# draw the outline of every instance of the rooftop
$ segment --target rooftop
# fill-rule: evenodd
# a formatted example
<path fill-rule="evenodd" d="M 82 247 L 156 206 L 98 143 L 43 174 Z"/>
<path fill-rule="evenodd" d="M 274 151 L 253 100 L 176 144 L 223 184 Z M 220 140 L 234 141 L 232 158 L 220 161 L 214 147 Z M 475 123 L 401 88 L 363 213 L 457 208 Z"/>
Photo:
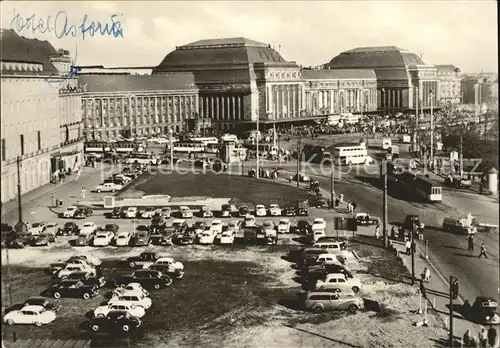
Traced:
<path fill-rule="evenodd" d="M 448 64 L 444 65 L 435 65 L 438 70 L 439 73 L 439 71 L 454 72 L 460 72 L 460 69 L 457 67 L 451 64 Z"/>
<path fill-rule="evenodd" d="M 376 79 L 375 71 L 367 69 L 330 69 L 318 70 L 302 69 L 302 78 L 307 80 L 320 79 Z"/>
<path fill-rule="evenodd" d="M 192 49 L 208 47 L 213 46 L 235 46 L 258 47 L 269 47 L 270 45 L 242 37 L 236 38 L 209 39 L 200 40 L 184 45 L 176 47 L 179 49 Z"/>
<path fill-rule="evenodd" d="M 194 78 L 193 74 L 187 73 L 176 73 L 178 74 L 158 75 L 137 75 L 115 74 L 79 74 L 78 77 L 80 85 L 87 85 L 87 93 L 129 92 L 146 91 L 158 91 L 191 90 L 195 90 Z"/>

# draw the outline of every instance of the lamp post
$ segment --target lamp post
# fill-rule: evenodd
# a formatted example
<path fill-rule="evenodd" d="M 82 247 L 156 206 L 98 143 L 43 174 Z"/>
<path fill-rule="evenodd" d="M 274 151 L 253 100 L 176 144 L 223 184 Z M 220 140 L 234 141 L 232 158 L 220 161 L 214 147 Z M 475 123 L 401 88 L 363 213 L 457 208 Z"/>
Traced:
<path fill-rule="evenodd" d="M 362 119 L 363 113 L 363 109 L 365 104 L 364 101 L 364 91 L 363 87 L 360 88 L 361 92 L 360 109 L 360 115 Z"/>
<path fill-rule="evenodd" d="M 17 167 L 17 185 L 18 207 L 18 221 L 16 224 L 15 228 L 17 232 L 25 232 L 25 227 L 26 227 L 23 221 L 22 207 L 21 186 L 21 170 L 20 170 L 22 165 L 21 161 L 21 156 L 17 156 L 17 161 L 16 159 Z"/>
<path fill-rule="evenodd" d="M 433 148 L 434 142 L 434 126 L 433 107 L 433 99 L 434 95 L 432 91 L 431 91 L 429 95 L 430 99 L 430 160 L 433 165 L 434 163 L 434 146 Z"/>
<path fill-rule="evenodd" d="M 418 113 L 419 99 L 419 90 L 418 86 L 415 86 L 416 92 L 416 106 L 415 123 L 416 121 L 415 130 L 415 150 L 418 155 L 419 151 L 419 146 L 418 133 L 419 129 L 418 127 L 419 117 Z"/>
<path fill-rule="evenodd" d="M 260 138 L 259 123 L 259 114 L 257 110 L 254 110 L 256 117 L 256 128 L 257 132 L 256 139 L 256 178 L 259 178 L 259 142 Z"/>
<path fill-rule="evenodd" d="M 171 127 L 169 130 L 169 140 L 170 150 L 169 148 L 170 154 L 170 168 L 173 173 L 174 168 L 173 157 L 174 150 L 173 147 L 173 130 Z"/>

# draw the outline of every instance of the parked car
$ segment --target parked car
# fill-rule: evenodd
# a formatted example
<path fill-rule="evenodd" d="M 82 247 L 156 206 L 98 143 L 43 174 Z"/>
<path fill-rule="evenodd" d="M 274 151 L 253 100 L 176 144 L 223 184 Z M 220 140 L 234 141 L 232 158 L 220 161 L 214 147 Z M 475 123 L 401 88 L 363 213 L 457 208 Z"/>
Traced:
<path fill-rule="evenodd" d="M 304 309 L 316 312 L 320 312 L 332 310 L 347 310 L 350 312 L 354 313 L 363 306 L 363 301 L 360 297 L 354 296 L 351 294 L 324 292 L 317 292 L 303 292 L 299 293 L 299 302 Z"/>
<path fill-rule="evenodd" d="M 28 229 L 28 233 L 32 236 L 37 236 L 45 231 L 46 227 L 44 222 L 36 222 L 31 225 L 32 226 Z"/>
<path fill-rule="evenodd" d="M 230 204 L 223 204 L 221 208 L 221 217 L 231 217 L 232 215 L 232 209 Z"/>
<path fill-rule="evenodd" d="M 76 272 L 85 272 L 90 274 L 94 276 L 96 275 L 96 270 L 94 267 L 87 264 L 68 263 L 65 267 L 58 272 L 57 275 L 58 278 L 63 279 L 67 278 L 71 273 Z"/>
<path fill-rule="evenodd" d="M 307 202 L 301 202 L 296 205 L 296 215 L 301 216 L 308 216 L 308 209 L 309 207 Z"/>
<path fill-rule="evenodd" d="M 65 218 L 73 218 L 75 213 L 78 208 L 75 206 L 68 206 L 64 212 L 62 213 L 62 217 Z"/>
<path fill-rule="evenodd" d="M 265 206 L 260 204 L 255 206 L 255 216 L 266 216 L 267 214 L 267 212 Z"/>
<path fill-rule="evenodd" d="M 280 219 L 277 226 L 277 232 L 282 234 L 289 233 L 290 233 L 291 224 L 289 219 Z"/>
<path fill-rule="evenodd" d="M 125 215 L 126 218 L 134 218 L 138 217 L 139 213 L 138 208 L 136 207 L 129 207 L 126 212 Z"/>
<path fill-rule="evenodd" d="M 78 219 L 84 219 L 88 217 L 93 215 L 93 211 L 91 208 L 85 207 L 81 207 L 83 208 L 78 208 L 74 213 L 73 218 Z"/>
<path fill-rule="evenodd" d="M 113 183 L 113 182 L 109 183 L 104 183 L 97 186 L 94 190 L 94 191 L 98 193 L 105 192 L 115 192 L 121 190 L 123 187 L 123 185 Z"/>
<path fill-rule="evenodd" d="M 97 287 L 85 285 L 82 281 L 78 280 L 63 280 L 46 290 L 46 294 L 55 298 L 58 299 L 62 297 L 71 297 L 82 298 L 87 300 L 98 295 L 99 291 Z"/>
<path fill-rule="evenodd" d="M 326 237 L 326 233 L 325 230 L 321 229 L 316 229 L 312 232 L 311 236 L 313 243 L 317 242 L 320 238 L 322 238 Z"/>
<path fill-rule="evenodd" d="M 278 204 L 270 204 L 269 209 L 269 215 L 272 216 L 280 216 L 282 215 L 282 211 Z"/>
<path fill-rule="evenodd" d="M 177 279 L 181 279 L 184 275 L 184 265 L 180 262 L 174 260 L 173 258 L 169 257 L 161 257 L 152 265 L 147 268 L 150 269 L 154 266 L 161 266 L 162 268 L 162 273 L 168 275 L 173 278 Z"/>
<path fill-rule="evenodd" d="M 97 317 L 92 319 L 89 323 L 89 327 L 91 331 L 96 332 L 100 332 L 115 333 L 120 331 L 126 333 L 128 333 L 136 329 L 141 325 L 141 321 L 138 317 L 134 316 L 127 311 L 123 310 L 112 310 L 108 312 L 106 317 Z"/>
<path fill-rule="evenodd" d="M 198 242 L 198 243 L 204 245 L 213 244 L 217 235 L 217 232 L 213 230 L 209 227 L 208 227 L 199 235 Z"/>
<path fill-rule="evenodd" d="M 92 266 L 96 267 L 101 265 L 102 261 L 96 257 L 93 256 L 89 254 L 82 254 L 78 253 L 70 257 L 67 261 L 67 262 L 78 263 L 82 263 L 84 262 L 89 265 Z"/>
<path fill-rule="evenodd" d="M 211 222 L 210 229 L 214 231 L 218 234 L 222 233 L 223 229 L 223 224 L 222 220 L 216 219 Z"/>
<path fill-rule="evenodd" d="M 10 248 L 14 248 L 21 249 L 30 244 L 33 237 L 28 233 L 16 233 L 15 238 L 14 238 L 9 241 L 8 240 L 7 247 Z"/>
<path fill-rule="evenodd" d="M 99 277 L 95 275 L 94 276 L 91 272 L 83 271 L 76 271 L 68 275 L 66 279 L 73 280 L 78 280 L 82 281 L 85 285 L 89 286 L 93 286 L 99 288 L 103 287 L 106 283 L 106 282 L 103 276 Z"/>
<path fill-rule="evenodd" d="M 70 222 L 66 222 L 60 230 L 59 229 L 58 235 L 69 236 L 74 235 L 79 233 L 79 228 L 77 224 L 75 222 L 71 221 Z"/>
<path fill-rule="evenodd" d="M 93 242 L 93 246 L 106 246 L 110 245 L 114 238 L 114 233 L 110 231 L 102 231 L 97 233 L 93 239 L 92 244 Z"/>
<path fill-rule="evenodd" d="M 250 211 L 248 207 L 246 206 L 241 206 L 238 211 L 240 217 L 245 217 L 250 214 Z"/>
<path fill-rule="evenodd" d="M 299 220 L 297 223 L 296 230 L 298 233 L 307 235 L 308 234 L 311 232 L 311 224 L 306 220 Z"/>
<path fill-rule="evenodd" d="M 45 232 L 32 239 L 31 240 L 31 245 L 34 246 L 48 246 L 50 242 L 51 243 L 56 241 L 56 239 L 55 234 Z"/>
<path fill-rule="evenodd" d="M 166 226 L 166 221 L 163 215 L 155 215 L 152 219 L 150 224 L 150 228 L 153 229 L 160 229 Z"/>
<path fill-rule="evenodd" d="M 179 216 L 184 219 L 191 218 L 193 218 L 193 213 L 191 209 L 189 207 L 185 206 L 181 206 L 179 212 Z"/>
<path fill-rule="evenodd" d="M 137 231 L 132 240 L 132 246 L 147 246 L 150 244 L 151 238 L 151 233 L 146 226 L 146 230 L 142 229 Z"/>
<path fill-rule="evenodd" d="M 220 238 L 220 244 L 223 245 L 230 245 L 234 243 L 235 233 L 234 231 L 223 231 Z"/>
<path fill-rule="evenodd" d="M 310 182 L 310 178 L 306 175 L 302 173 L 297 174 L 294 175 L 292 180 L 295 181 L 299 180 L 299 182 Z"/>
<path fill-rule="evenodd" d="M 121 218 L 123 217 L 123 213 L 122 208 L 118 207 L 116 207 L 112 209 L 110 216 L 112 218 Z"/>
<path fill-rule="evenodd" d="M 103 305 L 98 307 L 94 310 L 93 314 L 95 318 L 102 318 L 107 316 L 110 311 L 117 310 L 121 310 L 125 311 L 138 318 L 142 318 L 145 314 L 145 310 L 143 307 L 134 305 L 127 302 L 123 302 L 117 301 L 117 302 L 110 304 Z"/>
<path fill-rule="evenodd" d="M 87 222 L 82 225 L 82 226 L 79 233 L 80 235 L 85 234 L 92 234 L 96 232 L 98 227 L 97 226 L 95 223 L 96 222 Z"/>
<path fill-rule="evenodd" d="M 117 286 L 124 285 L 131 283 L 138 283 L 146 289 L 153 289 L 157 290 L 166 287 L 170 286 L 172 283 L 172 278 L 164 274 L 160 271 L 148 269 L 141 269 L 143 270 L 138 270 L 129 275 L 122 276 L 118 277 L 115 283 Z"/>
<path fill-rule="evenodd" d="M 242 227 L 242 222 L 239 220 L 235 220 L 228 223 L 227 231 L 234 231 L 236 234 Z"/>
<path fill-rule="evenodd" d="M 317 230 L 323 230 L 323 232 L 326 228 L 326 222 L 324 218 L 315 218 L 312 224 L 311 229 L 313 232 Z"/>
<path fill-rule="evenodd" d="M 113 223 L 109 224 L 105 224 L 104 228 L 102 229 L 105 231 L 112 232 L 114 236 L 118 231 L 119 229 L 119 226 L 117 224 Z"/>
<path fill-rule="evenodd" d="M 121 231 L 117 233 L 115 237 L 115 245 L 118 246 L 129 246 L 133 237 L 133 232 Z"/>
<path fill-rule="evenodd" d="M 59 234 L 58 233 L 61 228 L 57 222 L 48 222 L 46 225 L 46 229 L 45 233 L 51 234 L 55 236 Z"/>
<path fill-rule="evenodd" d="M 380 224 L 380 220 L 378 217 L 370 216 L 369 214 L 365 213 L 357 213 L 355 217 L 356 219 L 357 224 L 361 226 L 371 226 L 375 225 Z"/>
<path fill-rule="evenodd" d="M 255 227 L 256 225 L 256 219 L 254 215 L 251 215 L 249 214 L 245 216 L 244 223 L 243 223 L 245 227 Z"/>
<path fill-rule="evenodd" d="M 291 205 L 286 205 L 283 211 L 283 216 L 296 216 L 296 210 L 295 206 Z"/>
<path fill-rule="evenodd" d="M 141 293 L 148 298 L 151 294 L 138 283 L 130 283 L 126 285 L 121 285 L 114 289 L 111 294 L 111 297 L 115 297 L 117 298 L 121 296 L 126 292 L 130 292 L 133 291 Z"/>
<path fill-rule="evenodd" d="M 171 217 L 172 211 L 170 207 L 165 207 L 161 209 L 160 214 L 166 219 L 170 219 Z"/>
<path fill-rule="evenodd" d="M 56 303 L 52 302 L 50 302 L 47 298 L 40 296 L 33 296 L 29 298 L 24 302 L 23 306 L 27 306 L 31 305 L 36 306 L 40 306 L 47 310 L 55 312 L 59 311 L 61 307 L 62 306 Z"/>
<path fill-rule="evenodd" d="M 315 288 L 317 280 L 325 279 L 328 274 L 338 273 L 342 273 L 348 279 L 353 278 L 353 274 L 348 270 L 344 266 L 337 262 L 326 263 L 323 257 L 323 261 L 318 259 L 317 258 L 318 264 L 312 265 L 308 265 L 299 272 L 305 283 Z M 342 290 L 346 291 L 345 286 Z"/>
<path fill-rule="evenodd" d="M 464 304 L 464 316 L 468 319 L 470 319 L 482 325 L 496 325 L 500 324 L 500 317 L 497 312 L 498 308 L 498 302 L 493 298 L 482 296 L 478 296 L 471 307 L 468 301 Z"/>
<path fill-rule="evenodd" d="M 158 209 L 153 207 L 147 207 L 141 214 L 141 218 L 146 219 L 150 219 L 157 213 Z"/>
<path fill-rule="evenodd" d="M 151 242 L 153 245 L 157 245 L 168 246 L 172 245 L 172 234 L 170 230 L 163 230 L 157 229 L 159 230 L 151 231 Z"/>
<path fill-rule="evenodd" d="M 41 306 L 28 305 L 19 310 L 14 310 L 4 315 L 4 321 L 7 325 L 22 324 L 34 324 L 37 326 L 41 326 L 45 324 L 49 324 L 56 319 L 56 312 L 48 310 Z"/>
<path fill-rule="evenodd" d="M 204 206 L 202 207 L 201 208 L 199 214 L 201 218 L 210 218 L 214 216 L 213 212 L 212 212 L 208 206 Z"/>
<path fill-rule="evenodd" d="M 201 234 L 205 229 L 207 226 L 206 222 L 204 221 L 196 221 L 192 227 L 193 230 L 196 234 L 197 235 Z"/>
<path fill-rule="evenodd" d="M 356 294 L 361 288 L 361 284 L 359 278 L 348 278 L 342 273 L 331 273 L 326 276 L 324 280 L 318 280 L 316 283 L 316 290 L 322 290 L 328 288 L 335 287 L 344 290 L 352 289 Z"/>
<path fill-rule="evenodd" d="M 425 227 L 424 223 L 422 222 L 418 215 L 407 215 L 405 218 L 403 225 L 403 226 L 406 230 L 411 231 L 413 230 L 413 226 L 415 225 L 420 229 L 424 229 Z"/>
<path fill-rule="evenodd" d="M 146 268 L 148 265 L 152 264 L 157 261 L 160 257 L 158 253 L 154 252 L 146 251 L 147 252 L 143 252 L 137 256 L 133 256 L 126 259 L 126 264 L 131 268 L 139 267 Z"/>

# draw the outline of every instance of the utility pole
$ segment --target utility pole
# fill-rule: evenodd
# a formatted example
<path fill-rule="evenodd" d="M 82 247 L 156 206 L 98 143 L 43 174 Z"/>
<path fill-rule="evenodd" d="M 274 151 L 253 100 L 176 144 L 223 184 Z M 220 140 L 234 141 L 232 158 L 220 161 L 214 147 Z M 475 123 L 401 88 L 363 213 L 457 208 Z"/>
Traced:
<path fill-rule="evenodd" d="M 414 224 L 410 232 L 411 238 L 411 249 L 410 247 L 411 253 L 411 258 L 412 276 L 412 285 L 416 284 L 415 283 L 415 246 L 414 241 L 415 227 L 416 225 Z"/>
<path fill-rule="evenodd" d="M 256 122 L 257 137 L 256 142 L 256 178 L 259 178 L 259 142 L 260 138 L 259 123 L 259 115 L 257 112 L 256 117 L 257 115 Z"/>
<path fill-rule="evenodd" d="M 297 188 L 301 187 L 300 186 L 300 177 L 299 173 L 300 173 L 301 153 L 301 139 L 299 138 L 297 142 L 297 177 L 296 175 L 297 183 Z"/>
<path fill-rule="evenodd" d="M 331 173 L 330 182 L 330 187 L 331 193 L 330 198 L 331 204 L 333 207 L 334 195 L 334 165 L 332 161 Z"/>
<path fill-rule="evenodd" d="M 449 279 L 449 287 L 450 285 L 449 292 L 449 339 L 449 343 L 450 347 L 453 347 L 454 345 L 453 323 L 453 296 L 452 285 L 455 278 L 456 277 L 450 276 Z"/>
<path fill-rule="evenodd" d="M 381 173 L 383 176 L 383 239 L 384 247 L 386 247 L 388 243 L 387 236 L 387 163 L 385 159 L 382 159 L 382 162 Z"/>
<path fill-rule="evenodd" d="M 416 87 L 416 117 L 415 122 L 416 120 L 415 133 L 415 151 L 418 155 L 419 151 L 418 133 L 419 129 L 418 127 L 419 117 L 418 113 L 419 99 L 419 89 L 417 85 Z"/>
<path fill-rule="evenodd" d="M 433 109 L 433 93 L 431 90 L 430 95 L 430 159 L 433 167 L 434 161 L 434 128 Z"/>
<path fill-rule="evenodd" d="M 460 131 L 460 166 L 460 177 L 462 180 L 463 176 L 463 127 Z"/>
<path fill-rule="evenodd" d="M 17 167 L 17 185 L 18 207 L 18 221 L 15 227 L 17 232 L 24 232 L 24 226 L 22 210 L 22 206 L 21 187 L 21 167 L 22 165 L 21 160 L 21 156 L 17 156 L 17 161 L 16 159 Z"/>
<path fill-rule="evenodd" d="M 280 154 L 281 149 L 280 138 L 280 134 L 278 134 L 278 164 L 281 164 L 281 152 Z"/>
<path fill-rule="evenodd" d="M 169 135 L 170 151 L 170 168 L 173 173 L 174 168 L 174 164 L 173 155 L 174 152 L 173 147 L 173 131 L 170 127 L 169 131 Z"/>

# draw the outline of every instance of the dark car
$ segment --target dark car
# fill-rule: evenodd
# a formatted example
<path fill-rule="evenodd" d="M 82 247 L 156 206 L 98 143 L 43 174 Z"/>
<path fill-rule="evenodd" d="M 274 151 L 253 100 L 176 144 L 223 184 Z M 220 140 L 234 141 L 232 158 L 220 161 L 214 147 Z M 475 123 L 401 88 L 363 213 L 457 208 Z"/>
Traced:
<path fill-rule="evenodd" d="M 122 276 L 118 277 L 115 283 L 116 286 L 126 285 L 130 283 L 138 283 L 147 290 L 152 289 L 159 289 L 170 286 L 172 283 L 172 278 L 168 276 L 157 270 L 144 269 L 142 270 L 138 270 L 130 275 Z"/>
<path fill-rule="evenodd" d="M 90 233 L 88 234 L 84 234 L 78 235 L 76 240 L 70 241 L 74 246 L 90 246 L 92 243 L 94 236 L 95 235 Z"/>
<path fill-rule="evenodd" d="M 66 222 L 63 226 L 58 232 L 58 234 L 66 236 L 70 236 L 73 235 L 78 234 L 79 230 L 79 229 L 78 225 L 74 222 L 70 221 L 72 222 Z"/>
<path fill-rule="evenodd" d="M 306 268 L 299 272 L 305 283 L 315 285 L 316 281 L 320 279 L 324 279 L 328 274 L 335 273 L 341 273 L 345 275 L 347 279 L 353 278 L 352 273 L 342 266 L 334 264 L 321 264 L 317 265 L 313 265 Z"/>
<path fill-rule="evenodd" d="M 295 206 L 291 205 L 286 205 L 283 211 L 283 216 L 296 216 L 296 210 Z"/>
<path fill-rule="evenodd" d="M 157 245 L 168 246 L 172 245 L 172 230 L 170 227 L 169 229 L 157 230 L 151 232 L 151 242 L 153 245 Z"/>
<path fill-rule="evenodd" d="M 130 268 L 134 268 L 138 266 L 142 266 L 146 264 L 153 263 L 160 258 L 159 254 L 155 252 L 145 251 L 147 252 L 143 252 L 137 256 L 133 256 L 126 259 L 126 263 Z"/>
<path fill-rule="evenodd" d="M 151 219 L 150 228 L 155 228 L 160 229 L 166 226 L 166 220 L 164 216 L 162 215 L 156 215 Z"/>
<path fill-rule="evenodd" d="M 94 276 L 87 272 L 81 271 L 83 272 L 72 272 L 72 273 L 68 275 L 66 279 L 75 280 L 80 280 L 85 285 L 90 286 L 94 286 L 99 288 L 103 287 L 106 283 L 104 277 L 100 277 Z"/>
<path fill-rule="evenodd" d="M 186 232 L 188 230 L 189 226 L 187 222 L 185 221 L 180 222 L 180 221 L 178 222 L 174 222 L 172 225 L 172 232 L 175 233 L 182 234 Z"/>
<path fill-rule="evenodd" d="M 173 279 L 182 279 L 184 275 L 183 271 L 179 269 L 175 269 L 175 271 L 172 271 L 170 266 L 169 265 L 161 264 L 153 264 L 146 269 L 150 270 L 159 271 L 164 275 L 166 275 Z"/>
<path fill-rule="evenodd" d="M 123 213 L 122 208 L 118 207 L 114 207 L 116 208 L 113 208 L 110 214 L 110 217 L 113 218 L 121 218 L 123 217 Z"/>
<path fill-rule="evenodd" d="M 93 213 L 92 209 L 87 207 L 82 207 L 84 208 L 78 208 L 74 213 L 73 218 L 78 219 L 84 219 L 92 215 Z"/>
<path fill-rule="evenodd" d="M 65 279 L 47 289 L 45 293 L 50 296 L 52 296 L 57 299 L 63 297 L 67 297 L 82 298 L 87 300 L 98 295 L 99 291 L 97 287 L 93 286 L 85 285 L 82 281 L 73 279 L 71 280 Z"/>
<path fill-rule="evenodd" d="M 194 243 L 196 239 L 196 234 L 193 229 L 190 231 L 186 231 L 183 233 L 176 234 L 172 239 L 172 243 L 179 245 L 190 245 Z"/>
<path fill-rule="evenodd" d="M 32 237 L 30 245 L 31 244 L 33 246 L 48 246 L 50 242 L 51 243 L 56 241 L 55 235 L 50 233 L 43 233 L 33 238 Z"/>
<path fill-rule="evenodd" d="M 500 324 L 500 317 L 497 312 L 498 308 L 498 304 L 494 298 L 487 297 L 483 296 L 477 296 L 472 306 L 470 304 L 467 300 L 465 305 L 465 316 L 470 319 L 482 325 L 496 325 Z"/>
<path fill-rule="evenodd" d="M 242 217 L 243 217 L 250 214 L 250 211 L 248 207 L 246 206 L 241 206 L 238 211 L 239 212 L 239 216 Z"/>
<path fill-rule="evenodd" d="M 109 231 L 114 233 L 115 235 L 118 232 L 119 228 L 120 227 L 116 224 L 112 223 L 113 224 L 106 224 L 104 227 L 104 231 Z"/>
<path fill-rule="evenodd" d="M 357 225 L 362 226 L 373 226 L 379 224 L 380 224 L 379 218 L 377 217 L 373 217 L 367 214 L 365 215 L 359 215 L 356 217 L 356 221 Z"/>
<path fill-rule="evenodd" d="M 301 216 L 308 216 L 308 210 L 309 206 L 307 202 L 301 202 L 296 205 L 296 215 Z"/>
<path fill-rule="evenodd" d="M 99 317 L 91 319 L 89 323 L 89 327 L 92 332 L 104 332 L 110 334 L 120 332 L 129 333 L 138 328 L 141 324 L 141 320 L 128 312 L 124 310 L 113 310 L 108 313 L 106 317 Z"/>
<path fill-rule="evenodd" d="M 56 312 L 60 310 L 61 306 L 61 305 L 51 302 L 46 298 L 41 296 L 32 296 L 25 301 L 23 305 L 32 305 L 41 306 L 48 310 Z"/>
<path fill-rule="evenodd" d="M 306 220 L 299 220 L 297 224 L 296 230 L 298 233 L 305 234 L 309 234 L 311 230 L 311 224 Z"/>
<path fill-rule="evenodd" d="M 406 230 L 411 231 L 413 231 L 415 225 L 418 229 L 422 226 L 421 221 L 418 215 L 407 215 L 403 224 L 403 226 Z"/>
<path fill-rule="evenodd" d="M 28 245 L 30 245 L 31 241 L 33 237 L 30 234 L 26 233 L 17 233 L 15 237 L 8 242 L 6 246 L 9 248 L 23 248 Z"/>
<path fill-rule="evenodd" d="M 147 228 L 142 230 L 137 230 L 137 232 L 133 238 L 132 241 L 132 246 L 147 246 L 150 244 L 151 238 L 151 233 Z"/>

